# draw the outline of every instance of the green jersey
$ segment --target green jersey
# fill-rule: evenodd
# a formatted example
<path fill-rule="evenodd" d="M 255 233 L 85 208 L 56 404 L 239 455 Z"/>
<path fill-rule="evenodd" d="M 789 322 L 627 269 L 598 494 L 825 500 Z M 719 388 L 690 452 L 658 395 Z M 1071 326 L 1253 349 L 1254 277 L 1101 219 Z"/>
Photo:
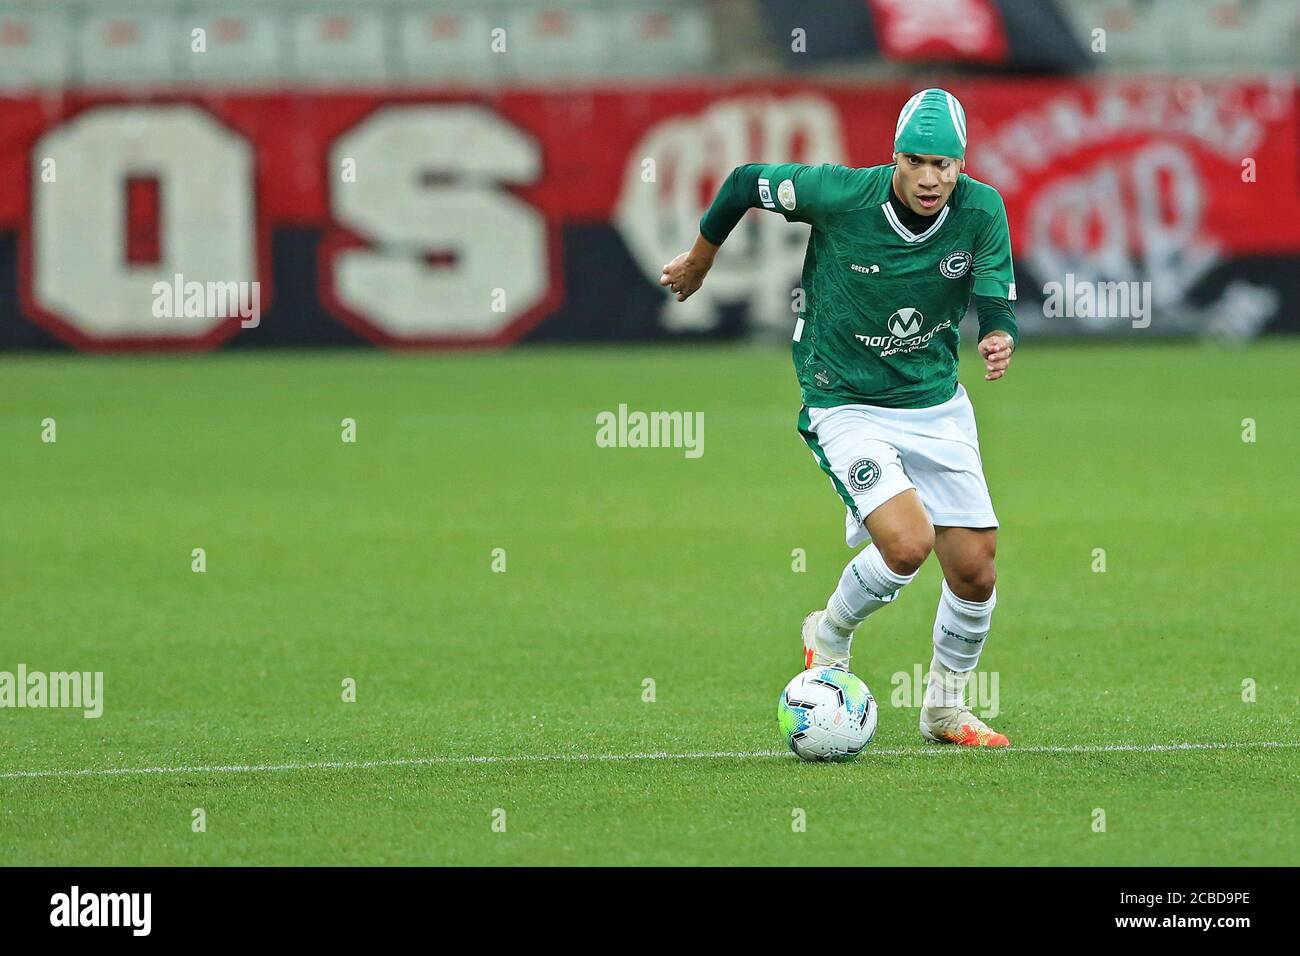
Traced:
<path fill-rule="evenodd" d="M 973 294 L 980 297 L 981 334 L 996 328 L 1018 336 L 1009 302 L 1016 298 L 1008 225 L 1003 201 L 995 189 L 962 173 L 947 202 L 923 232 L 913 233 L 900 220 L 890 202 L 893 164 L 860 169 L 835 165 L 753 164 L 736 168 L 701 222 L 701 233 L 709 242 L 720 243 L 748 207 L 768 209 L 812 227 L 802 274 L 803 308 L 795 325 L 793 353 L 804 404 L 811 407 L 862 404 L 906 408 L 927 407 L 947 401 L 956 392 L 959 325 Z M 999 300 L 997 322 L 986 329 L 985 298 Z"/>

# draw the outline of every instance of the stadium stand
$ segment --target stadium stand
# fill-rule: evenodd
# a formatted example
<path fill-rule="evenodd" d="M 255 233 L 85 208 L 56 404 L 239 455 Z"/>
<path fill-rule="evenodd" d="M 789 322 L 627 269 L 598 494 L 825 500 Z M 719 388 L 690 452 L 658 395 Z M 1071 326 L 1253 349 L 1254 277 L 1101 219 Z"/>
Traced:
<path fill-rule="evenodd" d="M 359 9 L 319 0 L 265 0 L 261 3 L 167 2 L 160 0 L 48 0 L 40 4 L 9 0 L 0 3 L 0 88 L 92 85 L 201 84 L 216 81 L 241 85 L 425 84 L 453 80 L 480 83 L 554 79 L 588 80 L 598 76 L 649 77 L 706 73 L 713 69 L 712 17 L 706 7 L 683 0 L 552 0 L 528 2 L 442 0 L 420 3 L 373 0 Z M 201 59 L 189 55 L 198 30 L 207 49 Z M 493 42 L 503 43 L 510 56 L 494 56 Z"/>

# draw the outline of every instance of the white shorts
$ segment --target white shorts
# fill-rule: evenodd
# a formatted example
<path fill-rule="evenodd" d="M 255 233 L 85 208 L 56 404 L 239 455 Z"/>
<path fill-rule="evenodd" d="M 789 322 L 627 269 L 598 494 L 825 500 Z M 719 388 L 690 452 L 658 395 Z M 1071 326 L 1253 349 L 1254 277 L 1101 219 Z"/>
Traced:
<path fill-rule="evenodd" d="M 993 529 L 998 523 L 983 472 L 973 409 L 964 387 L 959 384 L 952 400 L 927 408 L 903 409 L 856 404 L 824 408 L 804 408 L 800 414 L 799 431 L 846 506 L 846 541 L 853 548 L 870 539 L 863 521 L 877 507 L 902 492 L 915 487 L 934 525 Z"/>

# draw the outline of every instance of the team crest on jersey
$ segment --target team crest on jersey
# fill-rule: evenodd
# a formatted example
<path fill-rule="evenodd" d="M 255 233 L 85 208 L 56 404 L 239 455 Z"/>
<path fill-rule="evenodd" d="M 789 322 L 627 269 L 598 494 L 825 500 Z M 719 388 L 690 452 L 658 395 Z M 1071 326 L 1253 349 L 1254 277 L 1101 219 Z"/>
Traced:
<path fill-rule="evenodd" d="M 777 198 L 783 208 L 789 211 L 793 211 L 796 206 L 796 201 L 794 188 L 792 180 L 786 179 L 780 183 L 777 192 Z"/>
<path fill-rule="evenodd" d="M 920 331 L 924 321 L 924 316 L 919 310 L 911 307 L 903 307 L 891 314 L 887 321 L 887 326 L 890 332 L 899 339 L 906 339 L 916 335 Z"/>
<path fill-rule="evenodd" d="M 939 265 L 941 274 L 950 279 L 957 279 L 967 274 L 971 267 L 972 257 L 969 252 L 962 250 L 952 252 L 943 258 Z"/>
<path fill-rule="evenodd" d="M 848 469 L 848 482 L 852 490 L 859 493 L 865 492 L 875 485 L 881 476 L 881 467 L 872 459 L 864 458 L 854 462 Z"/>

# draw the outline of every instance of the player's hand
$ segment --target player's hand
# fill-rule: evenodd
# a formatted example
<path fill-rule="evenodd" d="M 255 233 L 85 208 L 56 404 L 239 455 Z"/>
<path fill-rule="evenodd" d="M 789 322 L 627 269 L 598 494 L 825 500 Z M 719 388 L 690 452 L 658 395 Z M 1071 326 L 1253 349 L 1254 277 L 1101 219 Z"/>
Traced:
<path fill-rule="evenodd" d="M 697 240 L 691 250 L 679 255 L 663 267 L 659 283 L 675 293 L 678 301 L 684 301 L 700 288 L 711 266 L 718 247 L 710 243 L 701 236 Z"/>
<path fill-rule="evenodd" d="M 996 331 L 990 333 L 979 342 L 978 349 L 986 364 L 985 381 L 994 381 L 1000 378 L 1005 374 L 1010 362 L 1014 348 L 1014 343 L 1010 335 L 1004 332 Z"/>

